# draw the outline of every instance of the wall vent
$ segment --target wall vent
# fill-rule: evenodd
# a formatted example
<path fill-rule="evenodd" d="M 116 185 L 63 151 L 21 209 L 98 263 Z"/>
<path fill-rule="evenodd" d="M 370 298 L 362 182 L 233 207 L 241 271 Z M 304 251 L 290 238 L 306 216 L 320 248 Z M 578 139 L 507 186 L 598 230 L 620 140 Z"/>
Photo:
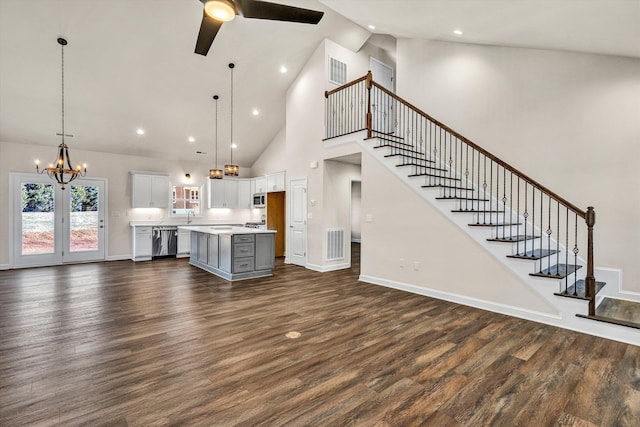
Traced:
<path fill-rule="evenodd" d="M 326 261 L 344 260 L 344 228 L 331 228 L 326 230 L 326 246 L 327 250 L 326 255 Z"/>
<path fill-rule="evenodd" d="M 330 56 L 329 71 L 329 82 L 339 85 L 343 85 L 347 83 L 347 64 L 336 59 Z"/>

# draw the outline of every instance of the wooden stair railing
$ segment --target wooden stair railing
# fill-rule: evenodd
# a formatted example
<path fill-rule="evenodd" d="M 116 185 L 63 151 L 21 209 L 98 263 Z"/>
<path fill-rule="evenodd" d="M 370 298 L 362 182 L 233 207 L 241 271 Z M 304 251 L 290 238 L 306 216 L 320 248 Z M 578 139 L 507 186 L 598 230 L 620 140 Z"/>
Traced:
<path fill-rule="evenodd" d="M 325 93 L 325 140 L 365 130 L 368 138 L 376 138 L 381 143 L 376 147 L 389 149 L 387 156 L 399 158 L 398 167 L 412 167 L 412 173 L 408 176 L 424 179 L 424 188 L 438 188 L 440 192 L 438 199 L 456 200 L 459 208 L 452 212 L 473 214 L 475 222 L 469 225 L 492 228 L 494 236 L 487 240 L 513 244 L 517 253 L 510 257 L 536 261 L 535 272 L 531 276 L 560 279 L 559 295 L 578 296 L 580 269 L 586 264 L 584 282 L 585 296 L 589 301 L 588 316 L 595 316 L 596 279 L 594 274 L 593 243 L 593 230 L 595 223 L 595 212 L 593 206 L 583 210 L 543 185 L 403 99 L 376 83 L 370 72 L 365 76 Z M 587 256 L 585 261 L 578 256 L 585 248 Z"/>

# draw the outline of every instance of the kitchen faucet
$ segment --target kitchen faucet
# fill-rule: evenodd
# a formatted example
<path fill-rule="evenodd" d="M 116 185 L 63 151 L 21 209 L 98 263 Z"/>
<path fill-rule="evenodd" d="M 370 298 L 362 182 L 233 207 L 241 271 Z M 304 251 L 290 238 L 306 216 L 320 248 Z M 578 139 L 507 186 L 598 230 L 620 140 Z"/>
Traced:
<path fill-rule="evenodd" d="M 187 225 L 191 223 L 192 219 L 191 221 L 191 215 L 195 215 L 193 214 L 193 210 L 189 209 L 191 210 L 188 210 L 187 217 Z"/>

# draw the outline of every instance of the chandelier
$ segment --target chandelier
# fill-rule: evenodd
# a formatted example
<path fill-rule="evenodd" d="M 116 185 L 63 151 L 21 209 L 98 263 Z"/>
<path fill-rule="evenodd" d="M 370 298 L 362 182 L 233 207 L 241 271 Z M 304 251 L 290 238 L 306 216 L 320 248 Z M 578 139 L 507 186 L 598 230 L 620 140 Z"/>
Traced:
<path fill-rule="evenodd" d="M 215 101 L 215 125 L 216 129 L 215 142 L 215 169 L 209 169 L 209 179 L 223 179 L 223 171 L 218 168 L 218 102 L 219 96 L 214 94 L 213 98 Z"/>
<path fill-rule="evenodd" d="M 231 139 L 230 143 L 231 155 L 230 164 L 224 165 L 224 175 L 229 176 L 238 176 L 239 172 L 239 166 L 234 164 L 233 163 L 233 70 L 235 66 L 233 63 L 229 63 L 229 67 L 231 71 Z"/>
<path fill-rule="evenodd" d="M 55 180 L 61 185 L 63 190 L 64 186 L 74 180 L 79 176 L 85 176 L 87 171 L 85 163 L 83 166 L 77 165 L 75 169 L 72 167 L 68 150 L 68 147 L 65 143 L 64 96 L 64 47 L 68 42 L 63 38 L 58 38 L 57 41 L 61 46 L 61 50 L 62 88 L 61 92 L 62 106 L 62 133 L 60 135 L 62 139 L 61 143 L 58 147 L 58 154 L 55 161 L 40 171 L 39 164 L 39 160 L 36 160 L 36 172 L 42 174 L 46 172 L 49 177 Z"/>

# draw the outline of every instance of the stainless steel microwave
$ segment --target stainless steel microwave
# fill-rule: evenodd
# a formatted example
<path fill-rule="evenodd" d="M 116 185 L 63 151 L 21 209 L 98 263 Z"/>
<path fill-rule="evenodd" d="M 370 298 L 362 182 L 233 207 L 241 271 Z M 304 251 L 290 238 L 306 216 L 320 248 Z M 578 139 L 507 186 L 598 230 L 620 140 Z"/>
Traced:
<path fill-rule="evenodd" d="M 256 208 L 265 207 L 266 197 L 265 193 L 257 193 L 253 195 L 252 207 Z"/>

